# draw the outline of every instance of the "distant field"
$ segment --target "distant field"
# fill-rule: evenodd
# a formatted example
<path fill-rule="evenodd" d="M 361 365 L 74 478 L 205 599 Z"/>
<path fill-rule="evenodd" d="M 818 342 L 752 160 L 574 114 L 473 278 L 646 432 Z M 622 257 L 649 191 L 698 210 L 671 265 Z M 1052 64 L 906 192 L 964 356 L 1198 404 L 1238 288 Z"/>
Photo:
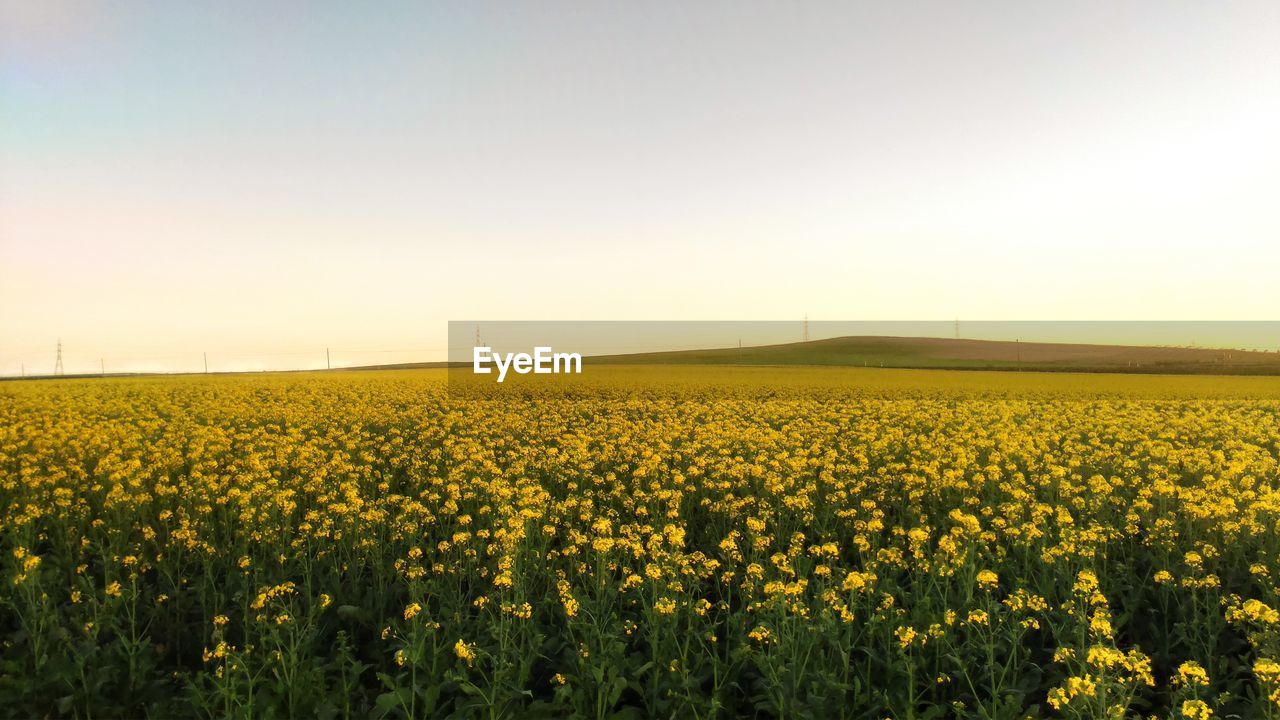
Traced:
<path fill-rule="evenodd" d="M 776 345 L 587 356 L 588 365 L 660 365 L 833 366 L 885 368 L 1104 373 L 1280 376 L 1280 352 L 1180 347 L 1018 342 L 915 337 L 855 336 Z M 390 370 L 420 370 L 470 367 L 469 363 L 437 361 L 414 363 L 398 363 L 338 368 L 342 371 Z M 132 377 L 149 373 L 108 373 L 105 377 Z M 103 377 L 95 373 L 67 376 L 63 379 Z M 51 376 L 34 376 L 26 379 L 51 380 Z M 11 376 L 0 380 L 19 380 Z"/>
<path fill-rule="evenodd" d="M 1206 348 L 1022 342 L 913 337 L 857 336 L 763 346 L 588 356 L 588 364 L 667 365 L 790 365 L 1059 372 L 1087 372 L 1155 374 L 1280 375 L 1280 353 Z M 447 362 L 393 364 L 352 368 L 364 370 L 440 368 L 450 366 Z"/>
<path fill-rule="evenodd" d="M 957 339 L 863 336 L 764 346 L 618 355 L 592 358 L 592 363 L 663 364 L 829 365 L 885 367 L 1142 373 L 1280 375 L 1280 353 L 1198 348 L 1015 342 Z"/>
<path fill-rule="evenodd" d="M 478 397 L 591 399 L 598 397 L 660 399 L 680 398 L 694 388 L 704 397 L 746 400 L 809 397 L 816 393 L 897 395 L 903 397 L 934 393 L 956 393 L 972 396 L 1096 397 L 1209 399 L 1230 398 L 1280 400 L 1280 377 L 1260 375 L 1246 376 L 1064 372 L 1012 372 L 980 369 L 966 370 L 845 366 L 758 365 L 621 363 L 587 364 L 582 375 L 510 375 L 501 386 L 487 376 L 474 376 L 468 368 L 405 371 L 386 375 L 410 379 L 421 374 L 445 379 L 455 398 Z M 375 378 L 384 373 L 363 370 L 358 375 Z"/>

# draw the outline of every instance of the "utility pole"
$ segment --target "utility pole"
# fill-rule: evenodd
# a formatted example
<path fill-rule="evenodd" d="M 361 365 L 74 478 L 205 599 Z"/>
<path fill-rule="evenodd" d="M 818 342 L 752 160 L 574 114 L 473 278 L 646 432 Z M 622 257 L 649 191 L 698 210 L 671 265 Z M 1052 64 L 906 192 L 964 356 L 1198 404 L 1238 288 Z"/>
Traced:
<path fill-rule="evenodd" d="M 57 343 L 57 354 L 54 374 L 59 376 L 64 374 L 64 370 L 62 356 L 62 344 L 60 338 Z"/>

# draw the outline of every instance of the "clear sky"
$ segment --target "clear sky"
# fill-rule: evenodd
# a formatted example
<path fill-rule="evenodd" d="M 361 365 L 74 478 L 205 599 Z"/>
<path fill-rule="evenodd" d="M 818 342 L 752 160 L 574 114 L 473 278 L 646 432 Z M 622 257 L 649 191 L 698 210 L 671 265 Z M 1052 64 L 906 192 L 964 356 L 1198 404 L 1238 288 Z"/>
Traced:
<path fill-rule="evenodd" d="M 68 369 L 198 369 L 205 350 L 214 369 L 317 366 L 330 346 L 338 363 L 443 358 L 448 319 L 947 319 L 1277 319 L 1280 297 L 1280 5 L 1276 2 L 535 2 L 105 2 L 0 0 L 0 374 L 49 371 L 61 337 Z"/>

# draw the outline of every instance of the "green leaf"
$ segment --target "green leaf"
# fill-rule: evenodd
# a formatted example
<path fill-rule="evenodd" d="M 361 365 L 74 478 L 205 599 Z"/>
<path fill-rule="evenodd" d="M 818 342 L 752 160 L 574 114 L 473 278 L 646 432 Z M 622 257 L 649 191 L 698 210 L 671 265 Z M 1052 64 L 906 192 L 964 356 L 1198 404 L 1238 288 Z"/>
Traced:
<path fill-rule="evenodd" d="M 623 691 L 626 689 L 628 684 L 625 678 L 621 677 L 616 677 L 612 683 L 608 697 L 608 701 L 610 706 L 616 705 L 621 696 Z"/>
<path fill-rule="evenodd" d="M 376 676 L 388 690 L 394 691 L 399 685 L 395 678 L 385 673 L 378 672 Z"/>
<path fill-rule="evenodd" d="M 336 609 L 336 613 L 340 618 L 348 620 L 358 620 L 363 619 L 366 614 L 362 608 L 353 605 L 345 604 L 340 606 Z"/>
<path fill-rule="evenodd" d="M 376 708 L 385 712 L 395 709 L 400 705 L 398 696 L 394 693 L 390 692 L 380 694 L 376 697 L 375 702 Z"/>

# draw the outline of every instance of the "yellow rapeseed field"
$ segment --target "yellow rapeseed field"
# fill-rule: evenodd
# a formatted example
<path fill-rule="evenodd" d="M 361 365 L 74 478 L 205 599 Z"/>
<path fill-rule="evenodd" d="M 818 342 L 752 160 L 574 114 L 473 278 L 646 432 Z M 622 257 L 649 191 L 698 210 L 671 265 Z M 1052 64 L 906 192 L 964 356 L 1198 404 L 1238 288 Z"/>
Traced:
<path fill-rule="evenodd" d="M 44 381 L 0 384 L 0 564 L 0 714 L 16 716 L 803 717 L 828 718 L 1213 717 L 1280 718 L 1280 385 L 1272 378 L 1196 378 L 834 369 L 704 368 L 604 369 L 547 386 L 519 385 L 499 397 L 449 390 L 443 371 Z"/>

